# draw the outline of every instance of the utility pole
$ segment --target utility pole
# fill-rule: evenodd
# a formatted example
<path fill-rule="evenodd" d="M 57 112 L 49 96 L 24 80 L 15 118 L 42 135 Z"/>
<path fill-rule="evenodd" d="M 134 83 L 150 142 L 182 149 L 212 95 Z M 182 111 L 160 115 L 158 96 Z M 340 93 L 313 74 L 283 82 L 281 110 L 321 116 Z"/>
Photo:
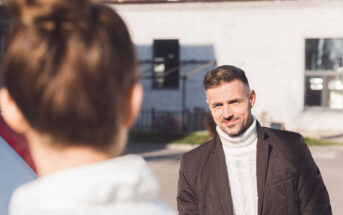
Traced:
<path fill-rule="evenodd" d="M 182 84 L 182 130 L 184 133 L 187 129 L 186 124 L 186 90 L 187 76 L 181 76 L 181 79 L 183 83 Z"/>

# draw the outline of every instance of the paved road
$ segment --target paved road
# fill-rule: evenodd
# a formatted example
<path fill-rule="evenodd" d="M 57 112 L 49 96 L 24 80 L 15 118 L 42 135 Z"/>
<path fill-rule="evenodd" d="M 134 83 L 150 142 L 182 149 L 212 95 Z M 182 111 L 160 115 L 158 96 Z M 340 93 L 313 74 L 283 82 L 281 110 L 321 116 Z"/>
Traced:
<path fill-rule="evenodd" d="M 128 144 L 127 153 L 133 153 L 142 155 L 145 158 L 160 182 L 161 189 L 160 190 L 160 198 L 176 210 L 176 195 L 179 164 L 179 160 L 183 154 L 192 148 L 188 146 L 167 145 L 133 144 Z M 330 196 L 333 214 L 343 214 L 343 146 L 331 146 L 329 147 L 311 147 L 311 151 L 315 160 L 321 171 Z"/>

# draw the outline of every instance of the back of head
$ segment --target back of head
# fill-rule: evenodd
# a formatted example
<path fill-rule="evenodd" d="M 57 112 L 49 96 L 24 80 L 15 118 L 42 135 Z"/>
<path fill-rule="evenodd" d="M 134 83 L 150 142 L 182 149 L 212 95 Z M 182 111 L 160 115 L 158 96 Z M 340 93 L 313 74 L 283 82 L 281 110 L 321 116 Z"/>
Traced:
<path fill-rule="evenodd" d="M 137 80 L 137 66 L 134 49 L 126 25 L 116 12 L 106 6 L 93 3 L 87 0 L 11 0 L 10 7 L 13 16 L 12 25 L 8 37 L 2 68 L 4 84 L 30 126 L 40 133 L 49 135 L 60 143 L 73 144 L 87 144 L 94 148 L 104 151 L 110 146 L 117 134 L 120 118 L 124 109 L 123 104 L 126 96 L 133 85 Z"/>
<path fill-rule="evenodd" d="M 229 65 L 225 65 L 221 66 L 216 68 L 216 69 L 208 71 L 204 77 L 203 83 L 205 90 L 215 87 L 217 87 L 223 83 L 228 82 L 230 82 L 234 80 L 240 80 L 249 90 L 249 83 L 245 75 L 244 71 L 236 67 Z"/>

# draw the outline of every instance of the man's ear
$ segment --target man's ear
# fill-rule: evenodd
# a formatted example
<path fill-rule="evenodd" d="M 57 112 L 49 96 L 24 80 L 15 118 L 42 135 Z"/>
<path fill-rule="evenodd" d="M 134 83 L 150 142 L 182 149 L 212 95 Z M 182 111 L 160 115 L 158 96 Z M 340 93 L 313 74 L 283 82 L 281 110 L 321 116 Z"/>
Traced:
<path fill-rule="evenodd" d="M 249 103 L 251 108 L 253 108 L 254 105 L 256 100 L 256 94 L 254 90 L 250 90 L 249 95 Z"/>
<path fill-rule="evenodd" d="M 27 127 L 27 123 L 18 107 L 11 96 L 10 96 L 9 92 L 7 88 L 1 88 L 0 91 L 0 99 L 1 113 L 6 123 L 15 131 L 19 133 L 23 133 L 26 131 Z"/>
<path fill-rule="evenodd" d="M 129 128 L 133 125 L 139 114 L 143 97 L 143 89 L 141 84 L 136 82 L 128 94 L 128 98 L 126 100 L 125 108 L 123 111 L 124 118 L 123 119 L 123 125 L 128 128 Z"/>

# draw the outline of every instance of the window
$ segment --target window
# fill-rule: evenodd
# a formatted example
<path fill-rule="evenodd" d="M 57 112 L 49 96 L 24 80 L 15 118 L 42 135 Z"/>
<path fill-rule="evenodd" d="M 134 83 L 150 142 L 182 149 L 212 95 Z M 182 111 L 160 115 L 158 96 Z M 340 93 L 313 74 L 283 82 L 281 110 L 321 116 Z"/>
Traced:
<path fill-rule="evenodd" d="M 179 84 L 179 41 L 175 39 L 176 40 L 154 40 L 153 47 L 153 88 L 178 88 Z"/>
<path fill-rule="evenodd" d="M 316 106 L 334 109 L 343 110 L 343 60 L 343 39 L 306 39 L 305 44 L 305 106 L 311 107 Z"/>

